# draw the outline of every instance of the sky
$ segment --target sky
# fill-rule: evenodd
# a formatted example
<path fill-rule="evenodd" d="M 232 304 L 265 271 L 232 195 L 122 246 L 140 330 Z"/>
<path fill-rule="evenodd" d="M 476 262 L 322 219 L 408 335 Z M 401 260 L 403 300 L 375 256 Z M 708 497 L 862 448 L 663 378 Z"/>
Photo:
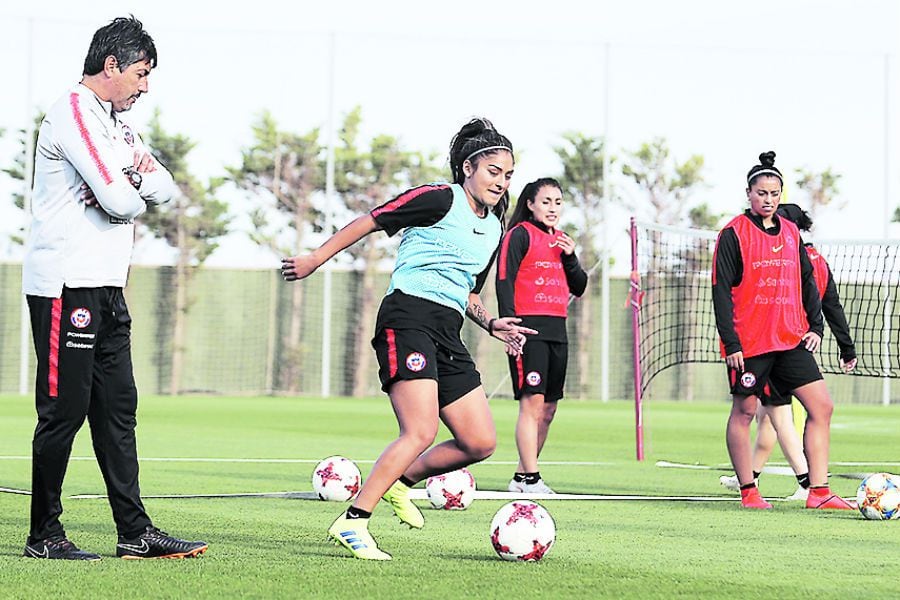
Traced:
<path fill-rule="evenodd" d="M 45 109 L 80 78 L 82 62 L 93 31 L 114 17 L 134 12 L 155 39 L 160 65 L 151 75 L 150 91 L 126 117 L 140 129 L 158 107 L 166 130 L 186 134 L 198 143 L 190 159 L 195 174 L 210 178 L 239 163 L 240 149 L 250 143 L 250 125 L 262 110 L 270 110 L 283 127 L 299 132 L 329 127 L 330 49 L 333 43 L 334 110 L 338 120 L 357 104 L 363 109 L 362 136 L 391 133 L 409 148 L 445 154 L 452 134 L 473 115 L 487 116 L 516 145 L 517 161 L 513 192 L 539 176 L 558 174 L 561 168 L 553 149 L 570 130 L 606 138 L 619 158 L 655 137 L 664 137 L 679 162 L 697 153 L 704 157 L 704 186 L 693 194 L 691 203 L 707 202 L 715 211 L 735 214 L 745 208 L 745 175 L 763 150 L 776 150 L 792 202 L 806 200 L 790 188 L 796 168 L 840 173 L 838 200 L 818 216 L 815 238 L 866 239 L 900 236 L 899 225 L 884 226 L 886 200 L 891 213 L 900 202 L 897 157 L 900 87 L 900 2 L 889 0 L 859 2 L 828 0 L 737 1 L 685 0 L 574 1 L 497 3 L 465 0 L 453 3 L 401 2 L 173 2 L 135 3 L 103 0 L 81 3 L 46 0 L 0 7 L 0 76 L 6 87 L 0 98 L 0 127 L 8 131 L 0 141 L 0 166 L 9 163 L 16 148 L 10 136 L 38 108 Z M 251 200 L 233 192 L 227 199 L 236 218 L 233 231 L 207 264 L 219 266 L 272 267 L 278 258 L 252 244 L 243 232 Z M 608 240 L 620 265 L 627 263 L 627 217 L 649 218 L 648 203 L 621 175 L 614 183 L 622 201 L 611 213 Z M 22 252 L 6 239 L 22 222 L 12 205 L 13 184 L 0 175 L 0 260 L 17 260 Z M 161 245 L 136 248 L 137 262 L 165 262 L 170 254 Z"/>

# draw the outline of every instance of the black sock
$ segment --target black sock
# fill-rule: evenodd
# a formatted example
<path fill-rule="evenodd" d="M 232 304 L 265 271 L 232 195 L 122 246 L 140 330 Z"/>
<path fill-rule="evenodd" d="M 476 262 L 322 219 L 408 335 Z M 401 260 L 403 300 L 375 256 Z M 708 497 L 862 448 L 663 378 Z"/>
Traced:
<path fill-rule="evenodd" d="M 535 484 L 541 479 L 540 472 L 533 472 L 531 473 L 524 473 L 524 483 L 531 485 Z"/>
<path fill-rule="evenodd" d="M 516 472 L 514 475 L 514 481 L 518 482 L 523 483 L 525 482 L 526 474 L 521 472 Z"/>
<path fill-rule="evenodd" d="M 758 480 L 761 474 L 761 472 L 753 471 L 753 476 L 754 480 Z"/>
<path fill-rule="evenodd" d="M 757 487 L 755 483 L 748 483 L 750 484 L 741 485 L 740 488 L 741 490 L 745 490 Z"/>
<path fill-rule="evenodd" d="M 404 475 L 400 475 L 399 481 L 408 487 L 413 487 L 416 483 L 408 478 Z"/>
<path fill-rule="evenodd" d="M 372 513 L 353 506 L 352 506 L 347 509 L 346 514 L 347 519 L 366 519 L 370 518 Z"/>
<path fill-rule="evenodd" d="M 810 485 L 809 472 L 796 476 L 799 485 L 804 489 L 809 489 Z"/>

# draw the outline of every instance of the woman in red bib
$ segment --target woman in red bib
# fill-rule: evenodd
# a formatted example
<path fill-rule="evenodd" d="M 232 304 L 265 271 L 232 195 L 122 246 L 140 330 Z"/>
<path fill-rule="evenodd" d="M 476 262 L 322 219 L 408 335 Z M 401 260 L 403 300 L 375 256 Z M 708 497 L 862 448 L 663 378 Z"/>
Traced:
<path fill-rule="evenodd" d="M 794 412 L 803 413 L 797 417 L 806 417 L 803 409 L 792 403 L 774 406 L 760 406 L 757 413 L 757 435 L 753 455 L 754 477 L 758 484 L 759 477 L 777 441 L 781 446 L 783 454 L 793 469 L 798 481 L 798 489 L 784 500 L 807 500 L 809 491 L 809 471 L 799 435 L 794 425 Z M 805 249 L 813 267 L 814 277 L 821 300 L 823 315 L 836 340 L 840 350 L 840 366 L 845 373 L 853 372 L 857 363 L 855 347 L 847 320 L 832 273 L 824 257 L 814 248 L 813 244 L 806 242 Z M 777 215 L 796 224 L 801 232 L 809 232 L 813 223 L 808 213 L 795 204 L 786 203 L 782 201 L 777 210 Z M 721 476 L 720 483 L 730 490 L 740 491 L 736 476 Z"/>
<path fill-rule="evenodd" d="M 554 178 L 542 178 L 528 184 L 522 191 L 508 225 L 509 231 L 501 243 L 496 286 L 500 316 L 521 318 L 521 325 L 539 332 L 530 336 L 520 356 L 510 353 L 509 360 L 514 396 L 520 403 L 516 432 L 516 440 L 519 457 L 518 468 L 508 486 L 509 491 L 523 493 L 555 493 L 543 480 L 538 469 L 538 459 L 563 392 L 567 366 L 568 350 L 566 328 L 567 309 L 570 295 L 581 296 L 586 288 L 587 276 L 576 257 L 574 240 L 558 228 L 563 202 L 561 186 Z"/>
<path fill-rule="evenodd" d="M 830 491 L 828 484 L 828 459 L 831 417 L 833 404 L 812 353 L 820 347 L 823 331 L 821 304 L 811 265 L 796 225 L 776 215 L 783 185 L 782 175 L 774 165 L 775 152 L 760 154 L 760 163 L 749 170 L 747 192 L 750 208 L 729 222 L 720 232 L 716 245 L 712 278 L 716 322 L 727 367 L 733 403 L 726 431 L 727 447 L 741 487 L 742 507 L 768 510 L 773 507 L 761 497 L 754 481 L 751 459 L 750 426 L 755 416 L 758 401 L 767 406 L 784 403 L 793 393 L 808 411 L 803 443 L 809 466 L 810 491 L 806 507 L 823 509 L 853 509 L 852 505 Z"/>

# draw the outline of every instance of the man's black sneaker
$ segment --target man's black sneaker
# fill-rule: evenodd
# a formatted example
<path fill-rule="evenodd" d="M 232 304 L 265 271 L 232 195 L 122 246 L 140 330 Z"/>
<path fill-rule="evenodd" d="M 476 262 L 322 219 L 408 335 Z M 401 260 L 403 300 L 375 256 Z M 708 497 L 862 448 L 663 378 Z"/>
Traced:
<path fill-rule="evenodd" d="M 33 541 L 29 540 L 26 544 L 23 555 L 25 557 L 45 559 L 79 560 L 92 561 L 98 561 L 101 559 L 100 555 L 80 550 L 76 545 L 64 536 L 57 536 L 48 539 Z"/>
<path fill-rule="evenodd" d="M 175 538 L 153 526 L 148 526 L 144 532 L 132 539 L 120 539 L 116 547 L 116 555 L 124 559 L 178 558 L 196 557 L 205 552 L 209 546 L 206 542 L 198 541 L 188 541 Z"/>

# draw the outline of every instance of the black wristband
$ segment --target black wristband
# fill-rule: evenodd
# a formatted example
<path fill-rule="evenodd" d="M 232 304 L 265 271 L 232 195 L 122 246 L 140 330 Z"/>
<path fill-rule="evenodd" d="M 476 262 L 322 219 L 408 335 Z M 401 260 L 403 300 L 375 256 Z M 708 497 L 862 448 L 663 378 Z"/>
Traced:
<path fill-rule="evenodd" d="M 497 318 L 492 318 L 488 321 L 487 328 L 488 332 L 492 335 L 493 333 L 493 325 Z"/>

